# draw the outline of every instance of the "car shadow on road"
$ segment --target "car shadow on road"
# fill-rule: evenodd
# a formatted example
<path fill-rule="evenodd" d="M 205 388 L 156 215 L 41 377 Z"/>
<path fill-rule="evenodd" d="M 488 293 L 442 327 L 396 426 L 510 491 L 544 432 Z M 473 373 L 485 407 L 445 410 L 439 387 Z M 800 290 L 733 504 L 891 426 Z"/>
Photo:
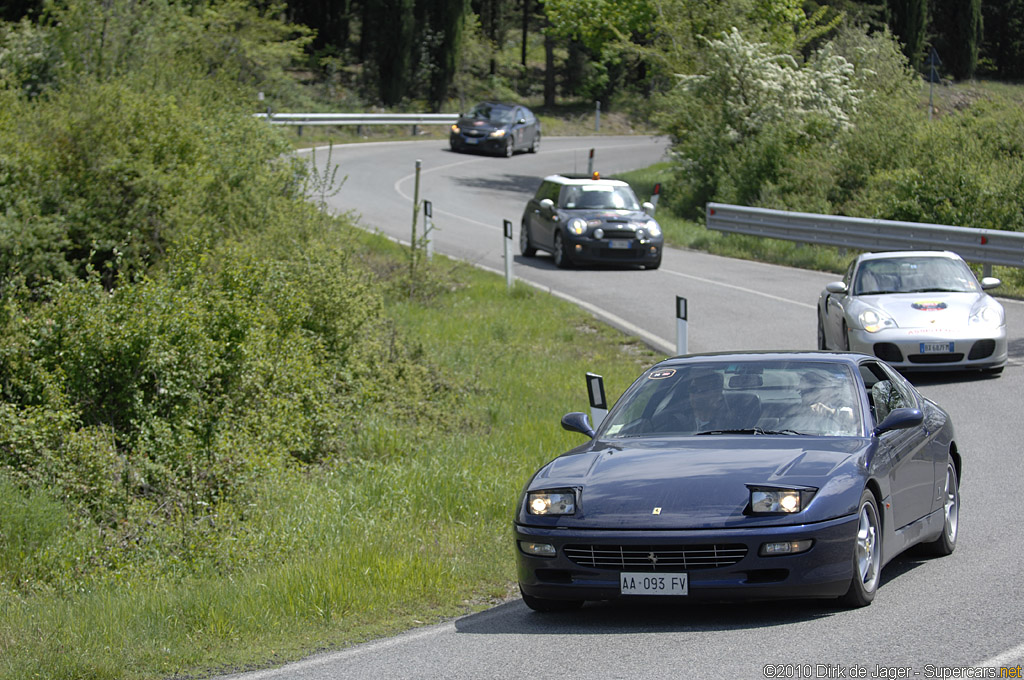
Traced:
<path fill-rule="evenodd" d="M 494 177 L 471 177 L 453 178 L 452 183 L 475 189 L 500 191 L 531 196 L 535 193 L 542 180 L 535 175 L 506 174 Z"/>
<path fill-rule="evenodd" d="M 521 600 L 517 599 L 498 606 L 457 620 L 455 626 L 457 633 L 486 635 L 515 634 L 555 635 L 574 634 L 609 635 L 667 632 L 698 632 L 755 629 L 789 625 L 837 616 L 869 614 L 872 608 L 850 609 L 833 600 L 787 600 L 724 602 L 694 601 L 613 601 L 589 602 L 581 609 L 563 612 L 540 613 L 531 611 Z M 915 554 L 913 550 L 894 559 L 884 568 L 878 593 L 879 604 L 872 605 L 876 609 L 883 608 L 887 585 L 932 559 Z"/>

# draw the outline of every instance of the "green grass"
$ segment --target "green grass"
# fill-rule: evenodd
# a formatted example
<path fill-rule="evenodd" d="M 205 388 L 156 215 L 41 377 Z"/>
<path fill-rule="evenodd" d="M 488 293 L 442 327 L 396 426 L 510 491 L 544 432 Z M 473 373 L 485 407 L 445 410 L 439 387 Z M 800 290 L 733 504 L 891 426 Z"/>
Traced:
<path fill-rule="evenodd" d="M 514 561 L 509 527 L 518 492 L 535 468 L 583 439 L 559 428 L 559 417 L 568 410 L 588 410 L 584 373 L 604 373 L 610 398 L 616 397 L 643 368 L 660 358 L 635 340 L 622 336 L 569 304 L 519 283 L 509 292 L 503 279 L 438 257 L 433 265 L 429 284 L 413 299 L 392 294 L 388 310 L 400 337 L 421 344 L 422 361 L 436 367 L 444 382 L 438 389 L 458 392 L 458 413 L 451 414 L 447 430 L 417 439 L 388 422 L 368 422 L 351 445 L 352 457 L 321 466 L 276 473 L 263 480 L 253 506 L 234 509 L 246 518 L 224 543 L 209 547 L 202 561 L 188 570 L 99 572 L 69 590 L 28 592 L 0 583 L 0 678 L 149 678 L 207 674 L 284 663 L 321 649 L 342 647 L 490 606 L 513 595 Z M 364 234 L 365 259 L 379 266 L 402 261 L 399 246 Z M 36 516 L 53 516 L 51 505 L 36 498 Z M 26 541 L 44 541 L 43 534 L 26 533 Z"/>

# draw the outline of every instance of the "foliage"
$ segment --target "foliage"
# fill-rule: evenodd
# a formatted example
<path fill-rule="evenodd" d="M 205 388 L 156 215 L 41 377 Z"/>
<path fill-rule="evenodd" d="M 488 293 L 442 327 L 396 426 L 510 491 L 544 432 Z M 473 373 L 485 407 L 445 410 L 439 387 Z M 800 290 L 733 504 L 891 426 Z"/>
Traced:
<path fill-rule="evenodd" d="M 7 25 L 0 24 L 0 90 L 14 90 L 30 98 L 36 97 L 50 89 L 53 85 L 62 64 L 62 57 L 51 39 L 50 31 L 23 18 L 19 23 Z"/>

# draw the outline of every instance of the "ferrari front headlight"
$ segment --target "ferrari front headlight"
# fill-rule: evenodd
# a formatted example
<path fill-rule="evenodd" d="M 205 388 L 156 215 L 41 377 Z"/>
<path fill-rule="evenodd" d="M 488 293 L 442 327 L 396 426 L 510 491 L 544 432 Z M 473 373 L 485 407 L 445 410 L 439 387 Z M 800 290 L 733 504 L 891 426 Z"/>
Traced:
<path fill-rule="evenodd" d="M 980 306 L 974 310 L 969 318 L 969 324 L 973 324 L 998 327 L 1004 324 L 1004 313 L 1002 307 L 996 304 L 988 303 Z"/>
<path fill-rule="evenodd" d="M 874 309 L 866 309 L 859 314 L 858 320 L 862 328 L 870 333 L 874 333 L 884 329 L 897 327 L 895 320 L 890 316 L 884 312 Z"/>
<path fill-rule="evenodd" d="M 750 510 L 752 514 L 791 514 L 801 512 L 813 497 L 816 490 L 812 489 L 801 489 L 770 487 L 750 487 Z"/>
<path fill-rule="evenodd" d="M 580 218 L 574 218 L 568 222 L 568 228 L 574 235 L 581 235 L 585 233 L 587 226 L 586 221 Z"/>
<path fill-rule="evenodd" d="M 541 491 L 528 492 L 526 502 L 528 513 L 534 515 L 570 515 L 575 513 L 575 491 L 571 489 L 563 489 L 559 490 Z"/>

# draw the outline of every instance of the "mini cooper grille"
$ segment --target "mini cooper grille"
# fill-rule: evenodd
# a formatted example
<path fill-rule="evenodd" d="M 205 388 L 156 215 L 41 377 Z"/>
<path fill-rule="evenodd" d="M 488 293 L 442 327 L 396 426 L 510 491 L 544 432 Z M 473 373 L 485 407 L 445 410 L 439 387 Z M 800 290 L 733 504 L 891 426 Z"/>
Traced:
<path fill-rule="evenodd" d="M 614 570 L 647 571 L 683 569 L 689 570 L 719 568 L 734 565 L 746 555 L 747 547 L 742 544 L 709 544 L 711 545 L 653 546 L 625 545 L 566 545 L 563 552 L 575 564 L 584 567 Z"/>

